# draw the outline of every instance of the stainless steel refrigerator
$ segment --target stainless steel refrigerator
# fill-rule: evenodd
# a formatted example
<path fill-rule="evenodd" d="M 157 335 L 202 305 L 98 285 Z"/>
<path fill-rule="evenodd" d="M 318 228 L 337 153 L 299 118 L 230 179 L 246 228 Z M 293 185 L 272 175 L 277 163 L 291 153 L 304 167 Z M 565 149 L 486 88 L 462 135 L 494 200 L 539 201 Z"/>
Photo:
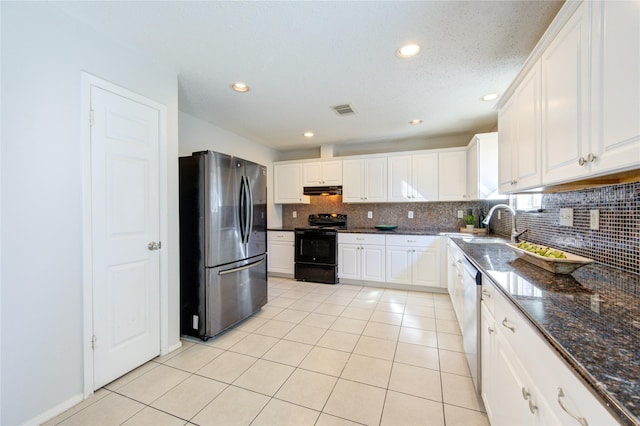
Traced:
<path fill-rule="evenodd" d="M 266 167 L 235 157 L 210 151 L 202 151 L 179 159 L 180 221 L 180 277 L 181 333 L 206 340 L 253 314 L 267 303 L 266 220 Z"/>

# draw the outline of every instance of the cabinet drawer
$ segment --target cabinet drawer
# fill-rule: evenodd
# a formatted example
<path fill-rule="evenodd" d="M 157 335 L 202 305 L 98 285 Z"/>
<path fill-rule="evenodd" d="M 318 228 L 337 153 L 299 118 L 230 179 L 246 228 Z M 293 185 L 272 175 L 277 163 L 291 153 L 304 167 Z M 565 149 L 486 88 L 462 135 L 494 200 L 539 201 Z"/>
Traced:
<path fill-rule="evenodd" d="M 491 314 L 495 316 L 495 303 L 496 293 L 497 289 L 496 289 L 491 281 L 484 276 L 483 275 L 482 284 L 482 292 L 481 299 L 485 304 L 487 309 Z"/>
<path fill-rule="evenodd" d="M 282 242 L 294 242 L 294 232 L 290 231 L 268 231 L 268 241 L 271 242 L 281 241 Z"/>
<path fill-rule="evenodd" d="M 414 247 L 412 246 L 431 247 L 439 247 L 440 236 L 404 235 L 386 235 L 386 245 L 391 246 L 407 246 Z"/>
<path fill-rule="evenodd" d="M 385 235 L 374 234 L 356 233 L 338 233 L 338 244 L 366 244 L 385 245 Z"/>

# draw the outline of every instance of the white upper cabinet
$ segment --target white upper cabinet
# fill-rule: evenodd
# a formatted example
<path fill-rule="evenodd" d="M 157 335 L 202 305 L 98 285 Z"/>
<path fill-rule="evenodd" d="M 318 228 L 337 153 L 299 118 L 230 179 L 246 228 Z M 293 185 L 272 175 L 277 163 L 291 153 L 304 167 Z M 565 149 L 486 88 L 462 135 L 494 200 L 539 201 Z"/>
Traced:
<path fill-rule="evenodd" d="M 465 200 L 467 191 L 466 188 L 467 183 L 466 158 L 466 149 L 461 150 L 447 151 L 438 153 L 438 199 L 441 201 L 452 201 Z"/>
<path fill-rule="evenodd" d="M 332 160 L 330 161 L 325 161 L 302 163 L 303 182 L 303 186 L 337 186 L 342 185 L 342 160 Z"/>
<path fill-rule="evenodd" d="M 583 179 L 640 169 L 640 2 L 586 1 L 581 3 L 567 1 L 545 34 L 530 59 L 532 65 L 524 78 L 518 77 L 499 106 L 499 186 L 502 193 L 516 192 L 537 187 L 568 183 Z"/>
<path fill-rule="evenodd" d="M 541 112 L 540 63 L 538 60 L 517 88 L 513 95 L 500 111 L 499 116 L 499 187 L 501 193 L 507 193 L 519 190 L 535 188 L 541 184 Z"/>
<path fill-rule="evenodd" d="M 386 182 L 387 176 L 387 157 L 378 157 L 374 158 L 343 160 L 343 202 L 348 203 L 366 203 L 383 202 L 387 201 L 387 186 Z"/>
<path fill-rule="evenodd" d="M 430 153 L 410 155 L 392 156 L 388 156 L 388 201 L 393 202 L 434 201 L 438 201 L 438 153 Z"/>
<path fill-rule="evenodd" d="M 467 168 L 466 200 L 473 200 L 497 198 L 501 197 L 498 193 L 498 132 L 479 134 L 475 135 L 467 146 L 466 162 Z"/>
<path fill-rule="evenodd" d="M 289 163 L 285 164 L 274 164 L 274 204 L 310 203 L 309 197 L 303 195 L 302 174 L 302 163 Z"/>
<path fill-rule="evenodd" d="M 586 158 L 590 163 L 592 172 L 599 174 L 614 170 L 640 169 L 640 1 L 604 1 L 593 5 L 592 94 L 592 119 L 591 149 Z"/>
<path fill-rule="evenodd" d="M 589 90 L 588 86 L 589 66 L 590 2 L 582 4 L 560 31 L 542 55 L 542 149 L 543 183 L 553 183 L 584 176 L 588 171 L 583 165 L 589 149 L 589 131 L 588 126 Z"/>

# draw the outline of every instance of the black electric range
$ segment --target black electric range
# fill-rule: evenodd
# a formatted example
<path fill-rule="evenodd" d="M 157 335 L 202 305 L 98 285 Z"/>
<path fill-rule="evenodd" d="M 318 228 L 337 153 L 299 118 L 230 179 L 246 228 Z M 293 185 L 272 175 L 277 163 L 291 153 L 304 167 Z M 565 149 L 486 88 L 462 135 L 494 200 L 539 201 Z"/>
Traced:
<path fill-rule="evenodd" d="M 310 214 L 308 222 L 310 226 L 295 228 L 295 280 L 333 284 L 339 283 L 337 258 L 338 254 L 337 230 L 347 228 L 347 215 L 341 214 L 324 214 Z"/>

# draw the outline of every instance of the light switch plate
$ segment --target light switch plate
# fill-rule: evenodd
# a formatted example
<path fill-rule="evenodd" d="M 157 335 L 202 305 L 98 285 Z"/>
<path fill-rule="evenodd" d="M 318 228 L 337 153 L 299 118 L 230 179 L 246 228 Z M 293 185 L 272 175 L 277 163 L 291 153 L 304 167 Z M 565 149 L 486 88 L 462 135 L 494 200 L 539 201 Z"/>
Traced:
<path fill-rule="evenodd" d="M 590 229 L 593 230 L 599 230 L 599 210 L 595 209 L 594 210 L 590 210 Z"/>
<path fill-rule="evenodd" d="M 573 209 L 571 208 L 562 208 L 560 209 L 560 213 L 559 224 L 562 226 L 567 226 L 572 227 L 573 225 Z"/>

